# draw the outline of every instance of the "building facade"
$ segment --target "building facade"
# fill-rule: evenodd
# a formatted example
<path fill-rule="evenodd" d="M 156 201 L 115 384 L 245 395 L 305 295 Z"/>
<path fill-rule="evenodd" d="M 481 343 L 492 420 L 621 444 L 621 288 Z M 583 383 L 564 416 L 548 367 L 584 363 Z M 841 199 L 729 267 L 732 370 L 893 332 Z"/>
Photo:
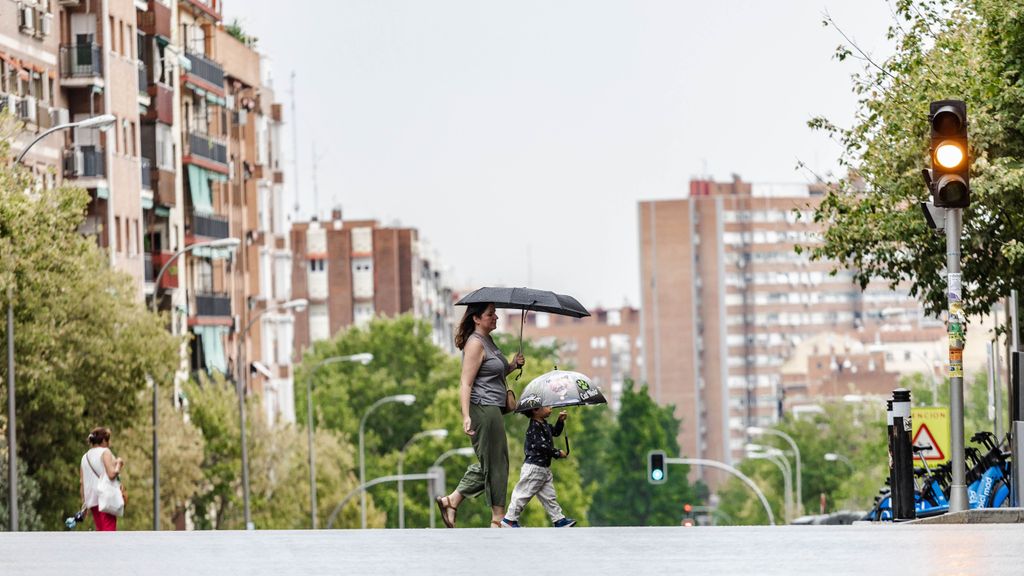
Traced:
<path fill-rule="evenodd" d="M 291 273 L 288 226 L 281 210 L 283 175 L 278 144 L 282 112 L 275 100 L 268 65 L 252 47 L 235 38 L 223 28 L 220 0 L 25 0 L 0 3 L 0 105 L 23 124 L 12 145 L 15 154 L 46 128 L 104 114 L 112 114 L 116 123 L 106 130 L 79 128 L 54 134 L 31 149 L 25 160 L 41 187 L 64 183 L 85 188 L 91 197 L 81 232 L 108 251 L 112 265 L 136 279 L 140 296 L 171 315 L 171 332 L 194 336 L 183 349 L 178 385 L 192 372 L 220 372 L 232 378 L 258 368 L 248 380 L 255 392 L 276 391 L 266 404 L 271 418 L 294 419 L 291 389 L 291 317 L 273 309 L 289 298 Z M 197 243 L 233 237 L 241 242 L 237 251 L 194 248 L 171 262 L 173 255 Z M 155 276 L 169 263 L 157 286 Z M 257 315 L 261 321 L 246 329 Z"/>
<path fill-rule="evenodd" d="M 866 345 L 898 335 L 900 342 L 937 341 L 945 334 L 942 323 L 923 317 L 916 302 L 904 292 L 871 283 L 864 292 L 852 282 L 852 272 L 840 270 L 834 274 L 835 262 L 811 260 L 807 251 L 797 252 L 795 246 L 812 246 L 820 242 L 820 227 L 810 218 L 824 191 L 824 187 L 803 185 L 792 186 L 754 185 L 737 179 L 731 182 L 692 181 L 688 199 L 641 202 L 638 209 L 641 265 L 643 368 L 651 393 L 660 403 L 673 404 L 683 425 L 678 439 L 683 455 L 732 462 L 742 459 L 747 426 L 771 426 L 780 419 L 788 396 L 803 397 L 804 401 L 832 394 L 865 392 L 892 385 L 892 375 L 885 370 L 885 353 L 868 351 Z M 843 372 L 860 375 L 829 388 L 824 372 L 833 375 Z M 843 351 L 848 338 L 864 344 L 858 357 Z M 803 355 L 803 367 L 793 356 L 806 341 L 818 343 Z M 714 485 L 720 480 L 715 472 L 698 471 Z M 833 333 L 832 344 L 820 335 Z"/>
<path fill-rule="evenodd" d="M 392 317 L 406 313 L 427 321 L 432 326 L 432 339 L 444 351 L 453 351 L 453 325 L 452 291 L 437 255 L 422 242 L 416 229 L 382 226 L 375 220 L 343 220 L 341 210 L 334 210 L 329 220 L 292 223 L 291 242 L 294 255 L 292 270 L 293 297 L 309 299 L 310 307 L 296 314 L 295 343 L 298 358 L 314 342 L 328 339 L 349 326 L 364 326 L 376 316 Z"/>

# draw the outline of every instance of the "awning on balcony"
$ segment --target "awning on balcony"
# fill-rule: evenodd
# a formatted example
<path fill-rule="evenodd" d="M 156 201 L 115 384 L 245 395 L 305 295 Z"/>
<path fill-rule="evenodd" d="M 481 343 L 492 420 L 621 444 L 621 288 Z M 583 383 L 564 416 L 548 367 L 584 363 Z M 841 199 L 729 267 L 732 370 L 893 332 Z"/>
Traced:
<path fill-rule="evenodd" d="M 227 361 L 224 349 L 224 337 L 227 335 L 229 328 L 224 326 L 192 326 L 194 332 L 200 339 L 202 349 L 204 365 L 209 373 L 216 369 L 223 374 L 227 374 Z"/>
<path fill-rule="evenodd" d="M 141 199 L 141 206 L 143 210 L 149 210 L 153 209 L 153 205 L 154 205 L 152 197 L 147 197 L 143 196 Z"/>
<path fill-rule="evenodd" d="M 210 103 L 221 106 L 226 106 L 227 102 L 226 99 L 199 86 L 191 82 L 186 81 L 185 85 L 195 93 L 200 96 L 205 98 Z"/>
<path fill-rule="evenodd" d="M 190 164 L 188 167 L 189 186 L 194 210 L 197 214 L 205 216 L 213 214 L 212 197 L 210 186 L 210 173 L 206 170 L 198 166 Z"/>

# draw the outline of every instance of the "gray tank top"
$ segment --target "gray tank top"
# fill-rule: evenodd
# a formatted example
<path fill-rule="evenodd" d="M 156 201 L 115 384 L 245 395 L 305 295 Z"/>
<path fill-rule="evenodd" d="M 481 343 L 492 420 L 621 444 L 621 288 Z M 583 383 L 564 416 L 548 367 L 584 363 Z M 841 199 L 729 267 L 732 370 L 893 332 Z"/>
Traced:
<path fill-rule="evenodd" d="M 506 383 L 505 378 L 509 365 L 506 359 L 490 338 L 486 338 L 474 332 L 469 336 L 479 338 L 484 347 L 484 357 L 473 383 L 470 400 L 471 404 L 504 406 L 506 401 Z"/>

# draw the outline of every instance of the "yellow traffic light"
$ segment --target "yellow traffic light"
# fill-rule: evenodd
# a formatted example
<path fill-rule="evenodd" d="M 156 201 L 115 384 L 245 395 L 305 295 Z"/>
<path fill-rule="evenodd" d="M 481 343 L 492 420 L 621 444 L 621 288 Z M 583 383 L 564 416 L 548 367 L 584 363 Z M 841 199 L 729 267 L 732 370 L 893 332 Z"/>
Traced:
<path fill-rule="evenodd" d="M 953 169 L 958 167 L 963 161 L 965 157 L 965 152 L 958 143 L 947 141 L 942 143 L 935 149 L 935 161 L 942 167 L 948 169 Z"/>

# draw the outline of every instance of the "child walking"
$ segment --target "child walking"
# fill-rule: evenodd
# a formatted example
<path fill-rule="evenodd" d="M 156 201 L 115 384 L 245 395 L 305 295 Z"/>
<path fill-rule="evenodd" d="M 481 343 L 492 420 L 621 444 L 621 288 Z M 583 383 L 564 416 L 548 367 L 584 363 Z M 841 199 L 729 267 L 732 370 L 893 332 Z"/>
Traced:
<path fill-rule="evenodd" d="M 563 458 L 567 456 L 566 452 L 555 448 L 553 437 L 561 435 L 567 415 L 566 411 L 560 412 L 555 426 L 551 426 L 545 419 L 552 413 L 551 407 L 543 407 L 532 410 L 524 447 L 525 459 L 519 480 L 513 491 L 508 511 L 502 520 L 501 527 L 519 528 L 518 518 L 523 509 L 532 497 L 536 496 L 550 517 L 555 527 L 570 527 L 575 525 L 576 521 L 565 516 L 556 500 L 556 494 L 553 482 L 553 475 L 550 468 L 552 458 Z"/>

